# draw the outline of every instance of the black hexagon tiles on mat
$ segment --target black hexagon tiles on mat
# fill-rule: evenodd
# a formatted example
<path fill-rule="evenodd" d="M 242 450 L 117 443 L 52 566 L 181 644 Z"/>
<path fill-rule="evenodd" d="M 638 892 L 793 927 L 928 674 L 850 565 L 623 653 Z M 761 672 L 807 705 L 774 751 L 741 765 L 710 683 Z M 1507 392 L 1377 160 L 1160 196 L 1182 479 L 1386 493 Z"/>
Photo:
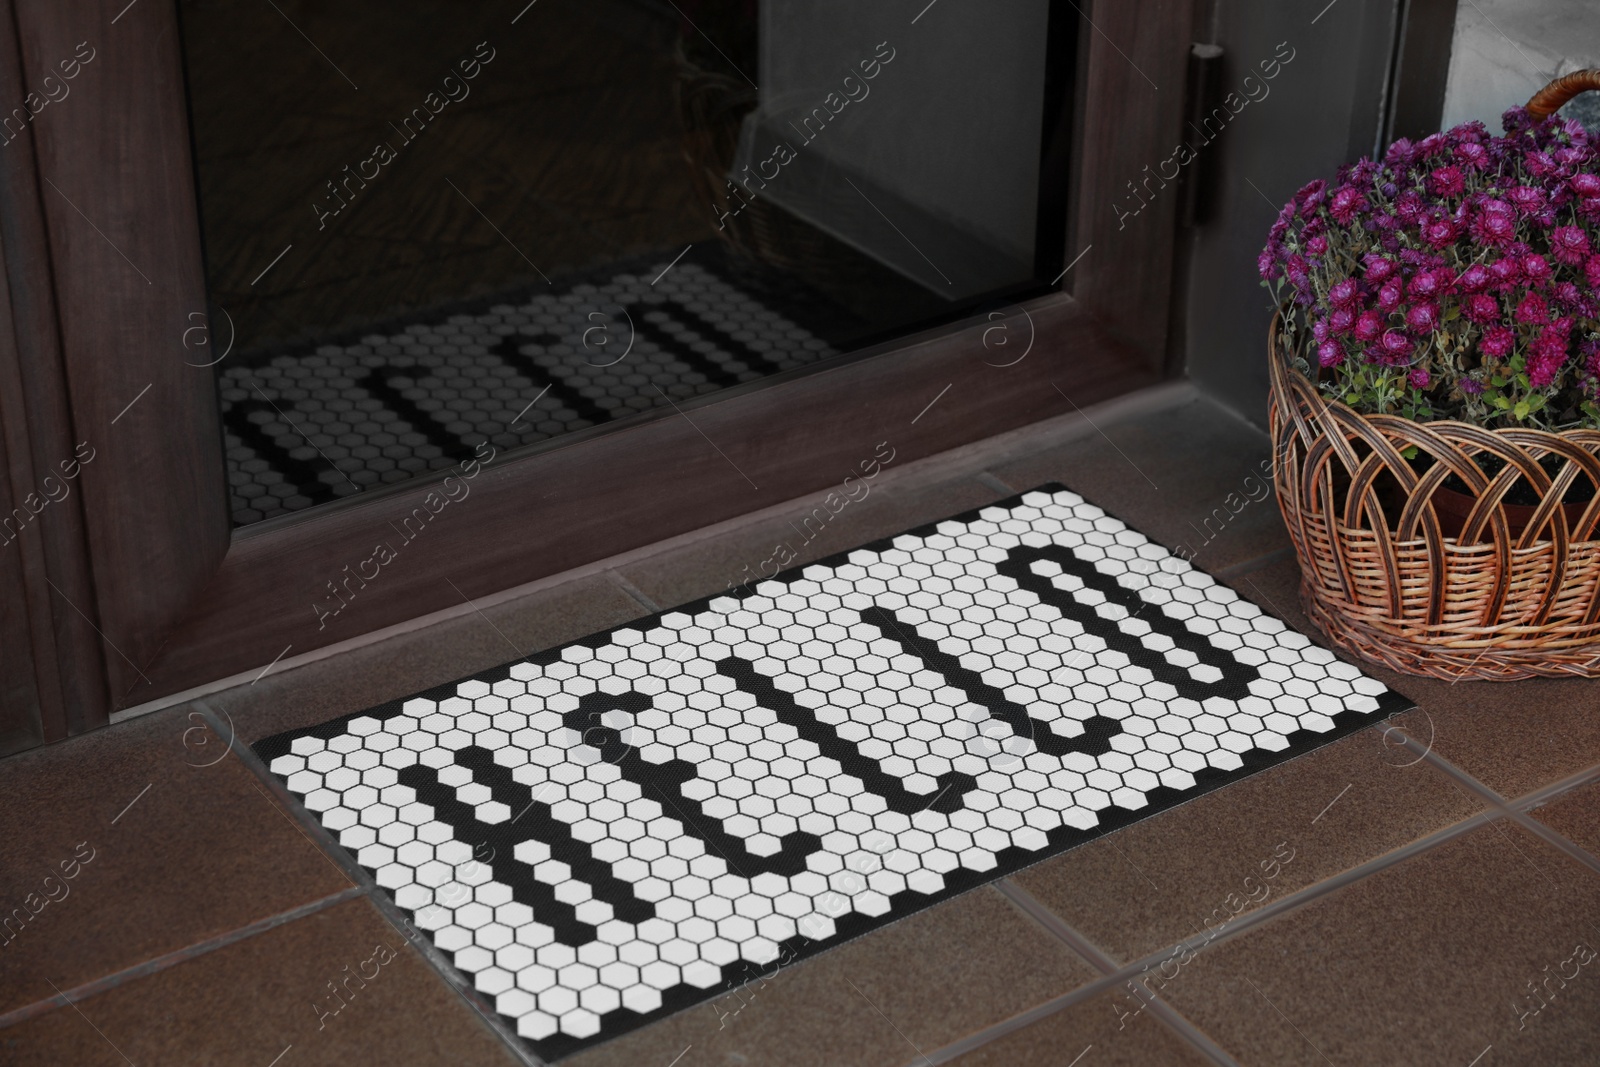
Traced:
<path fill-rule="evenodd" d="M 779 575 L 405 700 L 257 744 L 259 755 L 540 1056 L 556 1057 L 722 993 L 733 985 L 1316 746 L 1406 705 L 1399 696 L 1074 493 L 1052 486 Z"/>

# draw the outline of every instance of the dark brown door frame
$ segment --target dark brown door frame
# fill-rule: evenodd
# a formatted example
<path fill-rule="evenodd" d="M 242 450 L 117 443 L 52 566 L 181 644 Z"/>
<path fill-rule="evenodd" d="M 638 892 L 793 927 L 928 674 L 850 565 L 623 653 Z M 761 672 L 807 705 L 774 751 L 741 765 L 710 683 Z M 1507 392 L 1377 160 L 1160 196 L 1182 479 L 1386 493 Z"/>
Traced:
<path fill-rule="evenodd" d="M 1079 34 L 1078 115 L 1068 259 L 1080 255 L 1061 291 L 1024 302 L 1005 318 L 981 317 L 926 331 L 798 374 L 709 396 L 616 428 L 586 432 L 486 464 L 463 497 L 441 508 L 413 542 L 395 536 L 407 516 L 440 500 L 441 474 L 243 531 L 231 530 L 213 381 L 189 334 L 206 305 L 175 7 L 171 0 L 0 0 L 0 90 L 18 100 L 87 42 L 94 51 L 63 100 L 45 105 L 24 134 L 0 148 L 0 230 L 8 281 L 0 340 L 0 415 L 11 496 L 19 498 L 82 440 L 95 450 L 63 505 L 50 504 L 10 550 L 19 552 L 36 704 L 0 722 L 51 740 L 105 723 L 110 713 L 266 665 L 281 651 L 297 655 L 836 484 L 886 440 L 898 465 L 1158 381 L 1165 359 L 1175 197 L 1167 194 L 1132 219 L 1116 212 L 1120 189 L 1170 153 L 1179 138 L 1190 7 L 1188 0 L 1080 6 L 1094 23 Z M 404 546 L 371 582 L 349 584 L 380 539 Z M 1026 339 L 1028 358 L 1007 367 Z"/>
<path fill-rule="evenodd" d="M 1440 130 L 1458 5 L 1456 0 L 1400 0 L 1399 23 L 1383 139 L 1385 143 L 1400 137 L 1419 139 Z"/>

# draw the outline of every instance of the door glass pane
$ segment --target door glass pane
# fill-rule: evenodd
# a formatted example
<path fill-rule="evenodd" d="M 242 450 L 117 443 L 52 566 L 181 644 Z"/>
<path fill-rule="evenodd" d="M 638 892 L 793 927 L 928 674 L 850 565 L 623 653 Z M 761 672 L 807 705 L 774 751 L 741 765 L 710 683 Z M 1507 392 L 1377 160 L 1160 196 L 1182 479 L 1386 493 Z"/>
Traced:
<path fill-rule="evenodd" d="M 1076 13 L 1070 4 L 1021 0 L 1001 6 L 833 0 L 526 0 L 489 4 L 180 0 L 219 393 L 236 523 L 249 524 L 384 487 L 467 460 L 665 414 L 688 398 L 826 364 L 883 339 L 1042 291 L 1062 267 Z"/>

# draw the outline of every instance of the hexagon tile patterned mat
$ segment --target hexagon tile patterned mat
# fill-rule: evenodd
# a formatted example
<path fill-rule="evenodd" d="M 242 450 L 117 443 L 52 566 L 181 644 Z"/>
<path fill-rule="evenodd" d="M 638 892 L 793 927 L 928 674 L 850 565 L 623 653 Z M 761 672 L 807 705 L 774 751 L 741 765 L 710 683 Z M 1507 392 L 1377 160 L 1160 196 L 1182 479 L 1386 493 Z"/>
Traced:
<path fill-rule="evenodd" d="M 260 741 L 255 751 L 541 1057 L 555 1058 L 725 992 L 726 988 L 1327 742 L 1408 705 L 1401 697 L 1071 491 L 1051 485 L 360 714 Z"/>

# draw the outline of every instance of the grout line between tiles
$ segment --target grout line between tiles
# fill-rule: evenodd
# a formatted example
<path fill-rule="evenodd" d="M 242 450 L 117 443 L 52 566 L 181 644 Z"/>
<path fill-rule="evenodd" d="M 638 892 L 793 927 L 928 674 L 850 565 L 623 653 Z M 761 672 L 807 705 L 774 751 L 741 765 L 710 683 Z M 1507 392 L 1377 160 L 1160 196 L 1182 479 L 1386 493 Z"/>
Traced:
<path fill-rule="evenodd" d="M 1116 963 L 1087 938 L 1056 915 L 1025 889 L 1006 878 L 995 884 L 998 891 L 1045 929 L 1085 959 L 1103 975 L 1114 975 L 1119 971 Z M 1239 1067 L 1237 1061 L 1169 1003 L 1151 993 L 1143 999 L 1159 1020 L 1218 1067 Z"/>
<path fill-rule="evenodd" d="M 1586 852 L 1522 812 L 1570 791 L 1600 780 L 1600 766 L 1588 768 L 1509 802 L 1441 758 L 1430 761 L 1436 769 L 1471 784 L 1473 792 L 1492 802 L 1494 810 L 1482 812 L 1372 860 L 1239 917 L 1232 928 L 1213 940 L 1225 940 L 1241 935 L 1270 920 L 1479 828 L 1478 824 L 1489 825 L 1498 814 L 1533 823 L 1537 835 L 1593 867 L 1597 862 Z M 1210 944 L 1201 936 L 1155 952 L 1077 989 L 931 1053 L 919 1066 L 945 1063 L 1142 975 L 1150 967 L 1184 950 L 1201 951 Z M 1097 966 L 1099 958 L 1109 960 L 1090 942 L 1045 909 L 1052 921 L 1043 924 L 1059 937 L 1066 930 L 1077 937 L 1063 940 Z M 1017 900 L 1007 879 L 995 885 L 1010 899 Z M 1420 748 L 1407 735 L 1406 740 L 1416 752 Z"/>
<path fill-rule="evenodd" d="M 454 968 L 448 957 L 427 937 L 415 931 L 400 909 L 317 819 L 288 793 L 266 765 L 247 744 L 234 749 L 241 762 L 260 779 L 272 796 L 307 832 L 312 839 L 356 884 L 359 891 L 400 934 L 408 940 L 438 974 L 442 981 L 473 1009 L 504 1044 L 514 1058 L 527 1067 L 544 1067 L 498 1014 Z M 223 736 L 220 722 L 206 700 L 195 700 L 195 706 L 218 736 Z"/>
<path fill-rule="evenodd" d="M 629 580 L 625 576 L 620 570 L 613 569 L 606 572 L 606 576 L 622 591 L 653 614 L 660 613 L 663 609 Z"/>
<path fill-rule="evenodd" d="M 1045 1002 L 1017 1015 L 920 1056 L 911 1062 L 907 1067 L 940 1067 L 970 1053 L 1027 1028 L 1061 1011 L 1089 1000 L 1117 986 L 1119 982 L 1116 976 L 1108 975 Z"/>
<path fill-rule="evenodd" d="M 1600 764 L 1568 776 L 1508 802 L 1508 806 L 1516 810 L 1530 810 L 1556 799 L 1566 793 L 1590 784 L 1600 782 Z"/>
<path fill-rule="evenodd" d="M 1431 745 L 1424 746 L 1401 730 L 1406 746 L 1461 786 L 1478 796 L 1498 812 L 1545 842 L 1596 873 L 1600 873 L 1600 859 L 1526 812 L 1543 801 L 1529 798 L 1513 801 L 1508 800 L 1464 770 L 1432 751 Z M 1600 768 L 1581 773 L 1586 776 L 1600 776 Z M 1563 789 L 1551 793 L 1552 798 L 1567 790 Z"/>
<path fill-rule="evenodd" d="M 249 938 L 362 896 L 366 892 L 357 885 L 153 958 L 138 964 L 68 989 L 54 996 L 15 1009 L 0 1016 L 0 1030 L 60 1008 L 80 1003 L 96 995 L 241 942 Z"/>
<path fill-rule="evenodd" d="M 1234 939 L 1270 921 L 1334 893 L 1362 879 L 1381 872 L 1492 823 L 1498 813 L 1486 810 L 1443 828 L 1399 848 L 1309 886 L 1240 916 L 1225 930 L 1208 938 L 1203 934 L 1172 944 L 1123 966 L 1119 970 L 1062 995 L 929 1054 L 925 1060 L 918 1060 L 918 1067 L 946 1063 L 974 1049 L 1140 976 L 1150 968 L 1182 952 L 1197 954 L 1212 944 Z"/>

